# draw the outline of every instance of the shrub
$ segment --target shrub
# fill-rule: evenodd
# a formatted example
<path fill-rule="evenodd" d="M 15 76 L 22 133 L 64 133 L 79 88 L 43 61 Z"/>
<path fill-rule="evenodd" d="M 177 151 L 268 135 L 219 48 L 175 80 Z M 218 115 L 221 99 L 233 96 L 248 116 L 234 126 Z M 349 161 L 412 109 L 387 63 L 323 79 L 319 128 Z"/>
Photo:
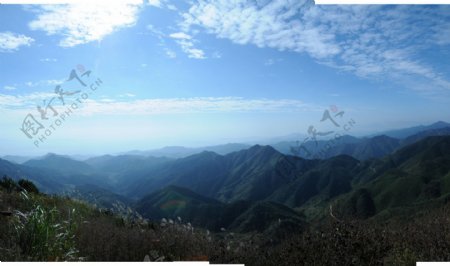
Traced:
<path fill-rule="evenodd" d="M 34 193 L 39 194 L 39 190 L 38 189 L 33 182 L 30 181 L 25 179 L 22 179 L 18 181 L 18 185 L 22 188 L 26 190 L 29 193 Z"/>
<path fill-rule="evenodd" d="M 0 186 L 7 190 L 8 193 L 10 193 L 14 190 L 17 189 L 17 185 L 14 180 L 10 178 L 5 175 L 4 175 L 2 179 L 1 181 L 0 179 Z"/>

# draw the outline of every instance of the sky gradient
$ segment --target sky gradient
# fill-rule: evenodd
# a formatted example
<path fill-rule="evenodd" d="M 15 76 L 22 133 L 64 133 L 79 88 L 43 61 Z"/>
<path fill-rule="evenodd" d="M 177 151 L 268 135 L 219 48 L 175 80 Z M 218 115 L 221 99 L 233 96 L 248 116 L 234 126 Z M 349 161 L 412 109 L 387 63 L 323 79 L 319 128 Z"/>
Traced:
<path fill-rule="evenodd" d="M 1 154 L 36 155 L 51 152 L 70 154 L 102 154 L 138 149 L 143 150 L 171 145 L 200 146 L 236 142 L 252 142 L 296 133 L 305 135 L 311 124 L 323 132 L 334 126 L 320 121 L 325 110 L 344 111 L 343 122 L 353 119 L 356 123 L 349 135 L 363 135 L 390 129 L 433 123 L 439 120 L 450 121 L 450 6 L 315 6 L 311 1 L 201 1 L 137 0 L 126 3 L 78 5 L 0 5 L 0 111 L 2 115 Z M 89 92 L 88 97 L 78 102 L 78 108 L 39 145 L 35 145 L 36 138 L 45 133 L 45 128 L 31 138 L 21 131 L 26 115 L 30 114 L 47 129 L 83 92 Z M 37 106 L 45 107 L 52 100 L 51 105 L 58 113 L 58 117 L 48 112 L 48 120 L 42 120 Z M 57 85 L 66 93 L 64 106 L 55 91 Z M 79 77 L 91 71 L 82 78 L 86 87 L 75 79 L 69 80 L 72 69 Z M 101 83 L 96 90 L 89 90 L 89 84 L 100 79 Z"/>

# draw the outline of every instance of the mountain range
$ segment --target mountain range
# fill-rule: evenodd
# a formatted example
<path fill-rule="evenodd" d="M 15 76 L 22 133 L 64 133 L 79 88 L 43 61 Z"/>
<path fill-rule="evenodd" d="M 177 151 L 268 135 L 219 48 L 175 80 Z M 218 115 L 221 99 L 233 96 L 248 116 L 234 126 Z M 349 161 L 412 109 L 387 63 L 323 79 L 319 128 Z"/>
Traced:
<path fill-rule="evenodd" d="M 134 209 L 148 219 L 179 218 L 196 225 L 216 231 L 222 228 L 239 232 L 257 231 L 261 232 L 297 230 L 309 222 L 318 221 L 328 214 L 331 205 L 336 216 L 378 219 L 391 216 L 395 213 L 406 213 L 410 210 L 442 205 L 450 199 L 450 127 L 441 127 L 446 123 L 437 123 L 417 133 L 418 128 L 404 130 L 401 140 L 387 135 L 359 138 L 344 136 L 333 144 L 322 158 L 309 159 L 283 153 L 271 146 L 255 145 L 248 147 L 233 144 L 220 146 L 221 154 L 210 151 L 203 151 L 187 156 L 162 157 L 136 154 L 106 155 L 95 157 L 82 161 L 65 156 L 50 154 L 18 164 L 0 158 L 0 173 L 16 179 L 25 178 L 32 180 L 43 192 L 64 194 L 85 200 L 103 208 L 113 208 L 115 203 L 122 203 Z M 230 152 L 235 148 L 240 150 Z"/>

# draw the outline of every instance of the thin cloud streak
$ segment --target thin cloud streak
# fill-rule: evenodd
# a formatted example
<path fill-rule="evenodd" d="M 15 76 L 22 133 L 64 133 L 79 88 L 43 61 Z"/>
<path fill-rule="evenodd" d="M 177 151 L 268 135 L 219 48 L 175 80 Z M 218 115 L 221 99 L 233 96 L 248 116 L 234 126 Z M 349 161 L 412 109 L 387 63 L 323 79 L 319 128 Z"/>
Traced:
<path fill-rule="evenodd" d="M 197 113 L 231 113 L 254 112 L 294 112 L 308 110 L 318 111 L 323 109 L 323 107 L 305 103 L 299 100 L 285 99 L 274 100 L 268 99 L 249 99 L 238 97 L 195 97 L 191 98 L 146 99 L 127 100 L 127 101 L 107 98 L 98 100 L 89 99 L 85 101 L 82 107 L 76 112 L 81 115 L 136 115 L 169 114 Z M 50 99 L 56 95 L 50 93 L 35 93 L 26 95 L 10 95 L 0 94 L 0 109 L 26 109 L 35 108 L 37 104 L 41 104 L 43 100 Z M 53 105 L 59 108 L 64 108 L 60 103 L 56 102 Z M 127 97 L 134 97 L 134 94 L 126 94 Z"/>

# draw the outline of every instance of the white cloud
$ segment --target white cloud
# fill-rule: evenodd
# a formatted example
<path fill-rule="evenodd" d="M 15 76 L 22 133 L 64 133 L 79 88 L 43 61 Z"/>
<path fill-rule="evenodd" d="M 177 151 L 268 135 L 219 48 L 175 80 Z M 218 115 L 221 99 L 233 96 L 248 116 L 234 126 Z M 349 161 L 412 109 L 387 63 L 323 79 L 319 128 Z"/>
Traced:
<path fill-rule="evenodd" d="M 308 54 L 319 63 L 365 78 L 378 80 L 385 79 L 404 85 L 412 85 L 411 89 L 421 90 L 425 87 L 436 90 L 450 90 L 449 84 L 444 75 L 432 67 L 433 63 L 420 60 L 420 51 L 434 49 L 436 45 L 450 45 L 450 40 L 447 33 L 450 28 L 450 8 L 446 6 L 427 7 L 419 6 L 393 6 L 388 8 L 381 6 L 315 6 L 311 0 L 291 1 L 287 0 L 257 1 L 198 0 L 192 1 L 189 10 L 181 14 L 184 20 L 180 23 L 181 31 L 187 33 L 202 30 L 219 38 L 228 39 L 237 44 L 252 44 L 258 47 L 267 47 L 285 51 L 289 51 Z M 415 83 L 411 81 L 420 81 L 423 83 Z"/>
<path fill-rule="evenodd" d="M 57 62 L 57 59 L 55 58 L 44 58 L 39 60 L 42 62 Z"/>
<path fill-rule="evenodd" d="M 193 38 L 189 35 L 183 32 L 176 32 L 178 33 L 173 33 L 169 35 L 171 38 L 178 39 L 184 39 L 189 40 Z"/>
<path fill-rule="evenodd" d="M 194 42 L 193 37 L 183 32 L 177 32 L 169 35 L 170 38 L 176 39 L 176 41 L 180 46 L 183 52 L 187 54 L 189 58 L 198 59 L 206 59 L 205 54 L 203 50 L 194 47 Z"/>
<path fill-rule="evenodd" d="M 0 52 L 9 52 L 18 50 L 20 46 L 30 46 L 34 41 L 35 40 L 31 38 L 24 35 L 12 33 L 13 32 L 0 32 Z"/>
<path fill-rule="evenodd" d="M 174 11 L 178 10 L 176 6 L 172 4 L 168 4 L 167 7 L 168 9 Z"/>
<path fill-rule="evenodd" d="M 183 51 L 187 54 L 189 58 L 198 59 L 204 59 L 206 58 L 203 50 L 195 48 L 192 47 L 192 43 L 184 42 L 180 42 L 181 47 Z"/>
<path fill-rule="evenodd" d="M 168 10 L 175 11 L 177 10 L 176 6 L 172 4 L 169 4 L 167 0 L 148 0 L 148 5 L 160 8 L 167 8 Z"/>
<path fill-rule="evenodd" d="M 239 44 L 254 44 L 260 47 L 269 47 L 281 50 L 291 50 L 299 52 L 307 52 L 316 58 L 321 58 L 337 54 L 340 50 L 339 46 L 333 42 L 333 35 L 321 28 L 306 24 L 294 18 L 297 15 L 308 6 L 308 1 L 274 1 L 268 2 L 232 1 L 221 0 L 217 1 L 199 1 L 190 7 L 189 11 L 183 14 L 184 21 L 181 28 L 187 30 L 194 26 L 198 26 L 206 28 L 207 32 L 214 34 L 220 38 L 227 38 Z"/>
<path fill-rule="evenodd" d="M 137 96 L 135 94 L 129 93 L 125 93 L 118 96 L 121 97 L 130 97 L 131 98 Z"/>
<path fill-rule="evenodd" d="M 192 40 L 188 39 L 180 39 L 180 38 L 176 40 L 176 42 L 181 48 L 184 53 L 186 53 L 189 58 L 198 59 L 205 59 L 206 57 L 204 51 L 200 49 L 194 47 L 194 43 Z"/>
<path fill-rule="evenodd" d="M 4 86 L 3 88 L 6 90 L 15 90 L 18 89 L 14 86 Z"/>
<path fill-rule="evenodd" d="M 161 7 L 161 0 L 148 0 L 148 4 L 152 6 L 159 7 Z"/>
<path fill-rule="evenodd" d="M 58 44 L 63 47 L 70 47 L 95 41 L 100 41 L 106 36 L 121 28 L 128 27 L 135 25 L 140 7 L 141 1 L 136 0 L 134 1 L 87 4 L 53 5 L 45 5 L 41 6 L 36 10 L 37 18 L 29 23 L 29 27 L 33 30 L 43 30 L 49 35 L 59 35 L 63 37 Z"/>

